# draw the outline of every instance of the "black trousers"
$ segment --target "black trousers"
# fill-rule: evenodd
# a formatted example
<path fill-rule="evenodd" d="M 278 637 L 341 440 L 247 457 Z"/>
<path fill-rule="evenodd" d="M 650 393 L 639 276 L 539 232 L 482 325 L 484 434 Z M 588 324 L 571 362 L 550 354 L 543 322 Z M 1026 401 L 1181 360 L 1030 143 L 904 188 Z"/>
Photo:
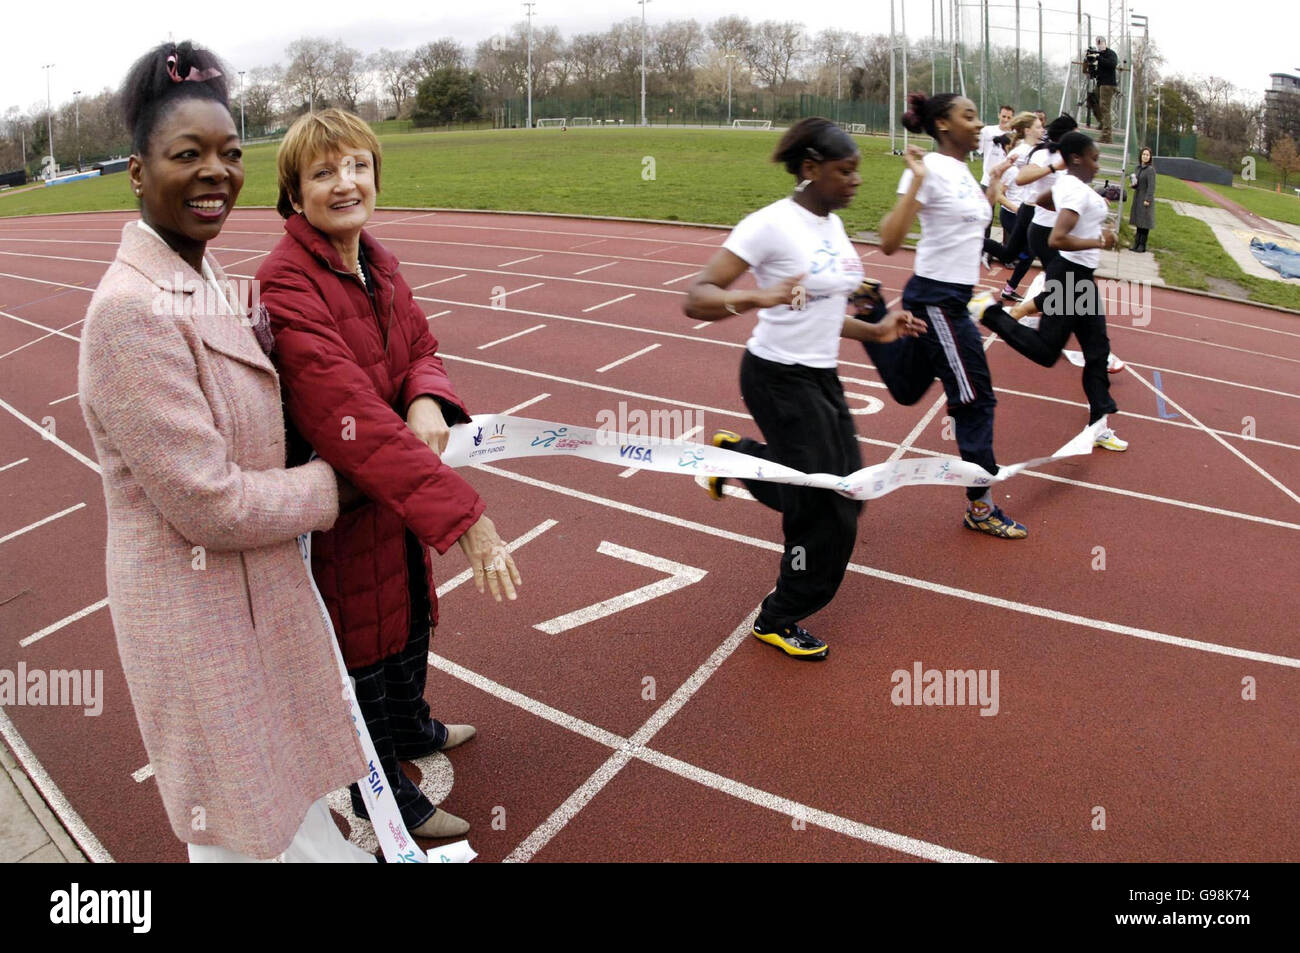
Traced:
<path fill-rule="evenodd" d="M 1053 261 L 1059 257 L 1059 252 L 1049 247 L 1048 242 L 1052 227 L 1037 225 L 1031 222 L 1028 228 L 1028 238 L 1030 250 L 1039 260 L 1045 269 Z"/>
<path fill-rule="evenodd" d="M 904 309 L 927 322 L 927 331 L 918 338 L 903 338 L 887 344 L 864 342 L 867 351 L 894 399 L 905 406 L 917 403 L 938 376 L 948 397 L 948 411 L 952 415 L 961 459 L 977 463 L 993 475 L 999 472 L 993 452 L 993 426 L 996 401 L 980 332 L 971 320 L 966 307 L 973 287 L 942 282 L 914 275 L 905 287 L 902 302 Z M 973 501 L 984 495 L 986 488 L 968 487 L 966 496 Z"/>
<path fill-rule="evenodd" d="M 1085 362 L 1081 381 L 1090 406 L 1089 424 L 1118 409 L 1111 396 L 1107 360 L 1110 352 L 1103 305 L 1090 269 L 1059 256 L 1047 269 L 1045 289 L 1034 299 L 1043 313 L 1037 330 L 1020 324 L 999 306 L 986 309 L 983 319 L 984 325 L 1001 336 L 1012 348 L 1042 366 L 1051 367 L 1056 363 L 1072 332 L 1079 342 Z"/>
<path fill-rule="evenodd" d="M 410 632 L 406 646 L 398 652 L 372 665 L 348 670 L 354 680 L 358 703 L 380 760 L 380 766 L 394 796 L 408 830 L 425 823 L 437 809 L 401 770 L 398 760 L 414 760 L 440 749 L 447 739 L 447 728 L 432 716 L 424 695 L 427 678 L 431 607 L 419 543 L 408 532 L 406 549 L 412 599 Z M 358 786 L 354 783 L 350 788 L 353 811 L 360 817 L 367 816 Z"/>
<path fill-rule="evenodd" d="M 1035 207 L 1023 203 L 1016 214 L 1005 208 L 1000 208 L 999 213 L 1004 236 L 1002 262 L 1010 266 L 1014 261 L 1013 274 L 1006 284 L 1013 290 L 1017 288 L 1032 264 L 1033 255 L 1028 246 L 1028 231 Z"/>
<path fill-rule="evenodd" d="M 847 475 L 863 467 L 855 428 L 836 370 L 774 363 L 746 351 L 741 361 L 740 384 L 744 401 L 767 442 L 744 438 L 734 450 L 807 472 Z M 746 480 L 744 486 L 758 501 L 782 514 L 784 549 L 775 590 L 763 601 L 759 617 L 765 625 L 778 628 L 799 622 L 827 605 L 837 592 L 852 554 L 862 503 L 828 490 Z"/>

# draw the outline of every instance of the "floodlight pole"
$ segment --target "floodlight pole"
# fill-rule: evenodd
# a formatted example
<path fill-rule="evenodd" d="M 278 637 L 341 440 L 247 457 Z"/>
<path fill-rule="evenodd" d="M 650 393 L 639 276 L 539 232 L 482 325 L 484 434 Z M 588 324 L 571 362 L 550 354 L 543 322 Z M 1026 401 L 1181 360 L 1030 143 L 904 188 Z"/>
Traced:
<path fill-rule="evenodd" d="M 641 126 L 647 126 L 646 107 L 646 4 L 652 0 L 636 0 L 642 6 L 641 83 Z"/>
<path fill-rule="evenodd" d="M 737 54 L 729 52 L 724 55 L 727 60 L 727 125 L 730 126 L 732 122 L 732 64 Z"/>
<path fill-rule="evenodd" d="M 49 149 L 49 154 L 53 159 L 54 153 L 54 148 L 52 132 L 52 103 L 50 89 L 50 72 L 55 64 L 46 64 L 41 67 L 47 71 L 47 129 Z"/>
<path fill-rule="evenodd" d="M 241 141 L 246 138 L 245 131 L 245 108 L 244 103 L 245 99 L 244 90 L 244 81 L 245 71 L 241 70 L 237 72 L 240 78 L 240 109 L 241 113 L 240 134 Z"/>
<path fill-rule="evenodd" d="M 528 128 L 533 128 L 532 100 L 532 65 L 531 54 L 532 32 L 531 20 L 534 15 L 533 8 L 536 4 L 535 2 L 524 2 L 523 4 L 527 9 L 528 26 L 527 49 L 527 118 Z"/>
<path fill-rule="evenodd" d="M 74 99 L 75 133 L 76 137 L 77 153 L 77 171 L 81 172 L 81 148 L 79 128 L 79 100 L 80 90 L 73 90 Z"/>

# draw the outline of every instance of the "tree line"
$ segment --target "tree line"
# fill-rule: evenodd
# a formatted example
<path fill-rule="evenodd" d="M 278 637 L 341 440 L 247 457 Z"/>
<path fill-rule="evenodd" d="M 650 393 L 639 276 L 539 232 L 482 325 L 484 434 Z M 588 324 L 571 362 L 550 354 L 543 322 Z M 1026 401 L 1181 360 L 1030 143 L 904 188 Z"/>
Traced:
<path fill-rule="evenodd" d="M 423 125 L 462 122 L 490 116 L 507 101 L 521 99 L 528 83 L 529 28 L 522 21 L 503 33 L 485 37 L 470 48 L 447 36 L 403 51 L 384 48 L 368 55 L 334 38 L 304 37 L 287 44 L 281 63 L 259 66 L 231 79 L 232 103 L 249 139 L 275 133 L 305 111 L 335 104 L 371 120 L 412 119 Z M 729 82 L 735 96 L 795 96 L 805 94 L 848 101 L 887 102 L 889 85 L 890 37 L 833 29 L 810 33 L 799 21 L 751 21 L 735 14 L 704 23 L 691 18 L 650 25 L 645 30 L 646 85 L 649 96 L 718 101 L 726 98 Z M 1158 114 L 1161 138 L 1196 133 L 1204 139 L 1211 158 L 1231 164 L 1248 150 L 1271 148 L 1278 131 L 1265 125 L 1261 94 L 1245 93 L 1218 77 L 1163 76 L 1164 61 L 1154 44 L 1135 50 L 1135 112 L 1149 141 Z M 534 26 L 531 40 L 533 98 L 564 97 L 577 101 L 602 97 L 636 97 L 641 85 L 642 23 L 635 18 L 613 23 L 607 30 L 564 37 L 554 26 Z M 56 160 L 64 168 L 96 159 L 128 153 L 129 145 L 114 90 L 106 89 L 57 106 L 49 123 L 44 102 L 25 110 L 12 106 L 3 117 L 0 169 L 35 168 L 49 149 L 48 127 L 53 126 Z M 993 77 L 988 96 L 1028 109 L 1040 104 L 1054 115 L 1061 89 L 1038 90 L 1039 62 L 1022 54 L 1021 88 L 1011 89 L 1015 50 L 996 46 L 989 51 Z M 907 89 L 930 89 L 933 81 L 945 86 L 948 50 L 939 51 L 933 76 L 928 40 L 912 38 L 908 44 Z M 1061 64 L 1047 64 L 1043 74 L 1059 78 Z M 967 70 L 968 86 L 978 83 L 978 72 Z M 993 115 L 999 102 L 985 102 L 985 112 Z"/>

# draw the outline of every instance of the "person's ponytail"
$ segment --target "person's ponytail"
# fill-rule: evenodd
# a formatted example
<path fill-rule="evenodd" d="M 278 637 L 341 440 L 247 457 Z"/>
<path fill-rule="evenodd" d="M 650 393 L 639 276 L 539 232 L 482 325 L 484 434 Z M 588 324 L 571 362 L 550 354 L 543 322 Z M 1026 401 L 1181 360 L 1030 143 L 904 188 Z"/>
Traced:
<path fill-rule="evenodd" d="M 137 60 L 128 73 L 121 90 L 121 106 L 126 126 L 132 137 L 132 151 L 141 156 L 147 151 L 150 137 L 159 120 L 170 110 L 171 106 L 185 98 L 201 98 L 217 102 L 229 111 L 229 99 L 225 68 L 218 58 L 209 51 L 186 41 L 179 44 L 166 43 L 154 48 Z"/>

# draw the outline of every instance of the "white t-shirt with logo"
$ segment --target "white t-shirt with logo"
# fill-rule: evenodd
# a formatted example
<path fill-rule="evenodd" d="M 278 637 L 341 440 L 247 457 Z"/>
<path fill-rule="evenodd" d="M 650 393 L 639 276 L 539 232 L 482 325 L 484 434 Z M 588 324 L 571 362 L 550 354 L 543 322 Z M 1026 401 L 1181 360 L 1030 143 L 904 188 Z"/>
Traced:
<path fill-rule="evenodd" d="M 923 158 L 926 174 L 916 197 L 920 204 L 921 236 L 913 269 L 918 276 L 961 285 L 973 285 L 978 279 L 984 232 L 992 217 L 992 209 L 984 191 L 977 182 L 966 163 L 937 152 L 929 152 Z M 910 169 L 903 173 L 897 192 L 906 194 L 912 183 L 913 175 Z"/>
<path fill-rule="evenodd" d="M 750 214 L 735 227 L 722 246 L 748 263 L 760 288 L 803 274 L 804 306 L 799 310 L 786 305 L 758 310 L 758 321 L 746 348 L 758 357 L 775 362 L 821 368 L 836 368 L 848 296 L 863 280 L 862 263 L 837 214 L 817 216 L 787 197 Z"/>
<path fill-rule="evenodd" d="M 1037 202 L 1038 198 L 1050 191 L 1061 175 L 1059 171 L 1052 171 L 1048 175 L 1025 187 L 1024 200 Z M 1048 168 L 1058 159 L 1059 155 L 1044 148 L 1034 152 L 1027 164 Z M 1056 223 L 1056 212 L 1036 205 L 1032 224 L 1050 228 Z M 1033 190 L 1031 199 L 1029 190 Z"/>
<path fill-rule="evenodd" d="M 1098 239 L 1102 237 L 1102 230 L 1109 208 L 1106 200 L 1089 185 L 1073 175 L 1063 173 L 1052 189 L 1053 200 L 1058 211 L 1071 210 L 1078 214 L 1078 220 L 1069 234 L 1074 237 L 1088 239 Z M 1081 251 L 1060 250 L 1061 256 L 1075 263 L 1094 270 L 1100 263 L 1101 249 L 1092 248 Z"/>
<path fill-rule="evenodd" d="M 1029 152 L 1032 147 L 1029 143 L 1023 142 L 1016 146 L 1008 153 L 1008 157 L 1013 159 L 1014 163 L 1003 176 L 1003 190 L 1004 196 L 1007 200 L 1016 204 L 1020 204 L 1024 201 L 1023 197 L 1026 189 L 1031 187 L 1023 187 L 1016 184 L 1016 178 L 1026 163 Z"/>
<path fill-rule="evenodd" d="M 983 172 L 979 183 L 987 188 L 990 180 L 990 171 L 1004 160 L 1006 153 L 1002 146 L 993 142 L 994 138 L 1003 134 L 1010 134 L 1007 130 L 1003 130 L 998 124 L 982 127 L 979 138 L 979 147 L 983 160 Z"/>

